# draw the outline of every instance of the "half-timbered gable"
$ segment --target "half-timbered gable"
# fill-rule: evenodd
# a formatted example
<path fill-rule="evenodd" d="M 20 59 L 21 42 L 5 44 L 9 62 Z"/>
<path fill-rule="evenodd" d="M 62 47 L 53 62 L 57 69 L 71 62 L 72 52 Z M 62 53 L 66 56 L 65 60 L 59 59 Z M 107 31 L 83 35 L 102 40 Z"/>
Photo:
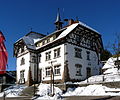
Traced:
<path fill-rule="evenodd" d="M 91 30 L 87 29 L 83 27 L 80 26 L 82 25 L 78 25 L 75 29 L 66 36 L 67 42 L 78 46 L 92 50 L 97 52 L 101 52 L 101 51 L 103 48 L 101 37 L 102 36 L 98 33 L 94 32 Z M 99 51 L 96 51 L 97 50 Z"/>

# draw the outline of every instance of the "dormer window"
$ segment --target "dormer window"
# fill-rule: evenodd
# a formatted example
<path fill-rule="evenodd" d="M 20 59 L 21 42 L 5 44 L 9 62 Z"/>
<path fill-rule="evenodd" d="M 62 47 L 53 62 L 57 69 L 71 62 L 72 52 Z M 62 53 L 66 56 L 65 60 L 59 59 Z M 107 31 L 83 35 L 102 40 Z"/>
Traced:
<path fill-rule="evenodd" d="M 23 57 L 21 60 L 21 64 L 19 65 L 24 65 L 25 63 L 25 59 Z"/>
<path fill-rule="evenodd" d="M 24 52 L 24 46 L 22 44 L 21 49 L 21 53 Z"/>
<path fill-rule="evenodd" d="M 48 38 L 47 41 L 48 44 L 50 42 L 50 38 Z"/>
<path fill-rule="evenodd" d="M 45 41 L 44 42 L 43 40 L 42 45 L 45 45 Z"/>

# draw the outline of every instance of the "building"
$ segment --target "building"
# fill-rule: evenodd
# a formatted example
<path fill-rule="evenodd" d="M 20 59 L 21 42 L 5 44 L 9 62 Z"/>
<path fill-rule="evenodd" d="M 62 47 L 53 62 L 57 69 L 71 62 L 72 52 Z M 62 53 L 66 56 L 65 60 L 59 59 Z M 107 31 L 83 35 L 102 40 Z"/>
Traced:
<path fill-rule="evenodd" d="M 14 43 L 14 55 L 17 59 L 17 83 L 24 83 L 29 85 L 33 83 L 33 82 L 38 83 L 43 82 L 48 83 L 51 81 L 51 77 L 53 77 L 55 83 L 62 83 L 70 81 L 72 82 L 75 81 L 81 81 L 93 75 L 99 74 L 100 56 L 101 50 L 102 52 L 103 46 L 101 36 L 97 31 L 77 20 L 75 21 L 72 19 L 68 20 L 68 25 L 63 27 L 62 26 L 63 23 L 60 18 L 60 14 L 58 13 L 56 21 L 55 20 L 56 31 L 46 36 L 42 34 L 38 34 L 38 33 L 32 31 Z M 53 73 L 53 76 L 50 74 Z"/>

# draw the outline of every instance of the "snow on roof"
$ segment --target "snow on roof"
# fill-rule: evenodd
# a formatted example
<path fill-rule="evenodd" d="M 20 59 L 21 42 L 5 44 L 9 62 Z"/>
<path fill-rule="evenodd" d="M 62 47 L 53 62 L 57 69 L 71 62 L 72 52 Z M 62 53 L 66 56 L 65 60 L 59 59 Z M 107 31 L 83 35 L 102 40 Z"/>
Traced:
<path fill-rule="evenodd" d="M 34 41 L 31 37 L 27 36 L 24 36 L 23 39 L 25 43 L 29 49 L 36 49 L 34 42 Z"/>
<path fill-rule="evenodd" d="M 85 24 L 80 21 L 78 22 L 80 23 L 77 23 L 73 24 L 68 27 L 67 28 L 67 29 L 62 32 L 57 39 L 59 39 L 63 37 L 64 37 L 73 30 L 76 26 L 81 25 L 94 31 L 98 33 L 100 32 L 98 32 L 94 29 Z"/>
<path fill-rule="evenodd" d="M 43 47 L 51 43 L 55 42 L 55 41 L 65 37 L 67 35 L 74 29 L 79 25 L 81 25 L 94 31 L 98 33 L 100 32 L 98 32 L 92 28 L 81 22 L 77 23 L 75 23 L 69 26 L 65 29 L 64 28 L 64 32 L 63 30 L 60 35 L 54 40 L 42 46 Z M 36 49 L 42 48 L 40 47 L 36 47 Z M 43 39 L 42 37 L 41 41 Z M 37 43 L 39 41 L 38 39 Z M 57 32 L 53 33 L 54 34 Z M 51 35 L 51 34 L 50 33 L 50 35 Z M 44 38 L 45 38 L 45 37 L 44 36 Z"/>
<path fill-rule="evenodd" d="M 55 41 L 60 39 L 64 37 L 72 31 L 78 24 L 79 23 L 74 23 L 76 24 L 73 24 L 65 29 L 56 39 L 42 46 L 43 47 L 51 43 L 55 42 Z M 36 47 L 36 49 L 42 48 L 40 47 Z"/>
<path fill-rule="evenodd" d="M 41 40 L 41 38 L 37 38 L 39 39 L 33 39 L 34 43 L 35 43 Z"/>
<path fill-rule="evenodd" d="M 55 39 L 57 40 L 64 37 L 74 29 L 79 23 L 74 23 L 76 24 L 73 24 L 68 27 L 67 28 L 67 29 L 62 32 L 58 37 L 58 38 Z"/>
<path fill-rule="evenodd" d="M 99 32 L 89 26 L 84 23 L 80 21 L 79 20 L 79 24 L 93 31 L 96 31 L 94 32 L 101 34 Z"/>

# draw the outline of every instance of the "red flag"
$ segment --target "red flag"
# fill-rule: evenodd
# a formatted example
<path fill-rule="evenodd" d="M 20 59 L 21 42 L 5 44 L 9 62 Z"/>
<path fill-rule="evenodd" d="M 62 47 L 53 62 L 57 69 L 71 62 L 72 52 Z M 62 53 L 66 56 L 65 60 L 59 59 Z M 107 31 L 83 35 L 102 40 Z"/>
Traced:
<path fill-rule="evenodd" d="M 7 54 L 6 48 L 4 44 L 5 37 L 4 36 L 1 31 L 0 33 L 0 74 L 5 74 L 6 72 L 6 67 L 8 59 L 8 52 Z"/>
<path fill-rule="evenodd" d="M 5 38 L 2 32 L 0 30 L 0 43 L 3 42 L 4 42 Z"/>

